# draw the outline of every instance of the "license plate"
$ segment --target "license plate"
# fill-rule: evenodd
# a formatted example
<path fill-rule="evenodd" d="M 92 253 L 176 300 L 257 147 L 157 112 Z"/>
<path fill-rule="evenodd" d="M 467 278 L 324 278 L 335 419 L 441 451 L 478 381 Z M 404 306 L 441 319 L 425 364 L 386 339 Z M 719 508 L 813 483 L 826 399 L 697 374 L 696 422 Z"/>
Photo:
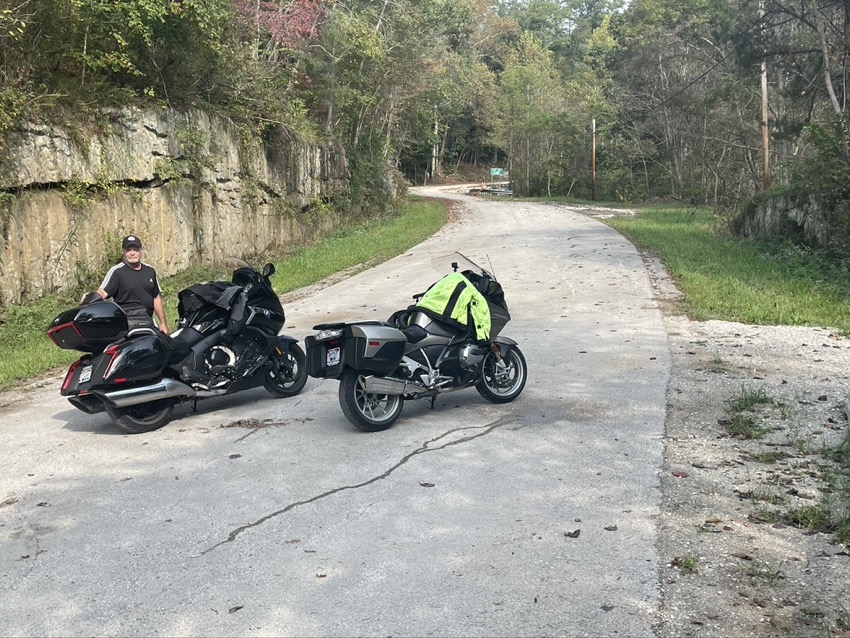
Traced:
<path fill-rule="evenodd" d="M 338 365 L 340 361 L 340 347 L 327 349 L 326 358 L 326 363 L 327 367 L 332 367 Z"/>
<path fill-rule="evenodd" d="M 81 369 L 79 377 L 79 383 L 85 383 L 90 381 L 92 373 L 92 366 L 90 365 Z"/>

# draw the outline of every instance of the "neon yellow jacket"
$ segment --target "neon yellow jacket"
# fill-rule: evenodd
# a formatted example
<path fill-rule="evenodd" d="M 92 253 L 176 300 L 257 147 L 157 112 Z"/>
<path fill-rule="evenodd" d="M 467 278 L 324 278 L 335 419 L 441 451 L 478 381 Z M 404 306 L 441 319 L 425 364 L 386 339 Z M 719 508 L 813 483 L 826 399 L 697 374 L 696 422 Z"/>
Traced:
<path fill-rule="evenodd" d="M 452 320 L 464 327 L 468 326 L 469 317 L 474 322 L 476 340 L 481 341 L 489 340 L 491 325 L 491 319 L 488 303 L 481 293 L 460 272 L 447 275 L 433 285 L 415 306 L 442 318 Z"/>

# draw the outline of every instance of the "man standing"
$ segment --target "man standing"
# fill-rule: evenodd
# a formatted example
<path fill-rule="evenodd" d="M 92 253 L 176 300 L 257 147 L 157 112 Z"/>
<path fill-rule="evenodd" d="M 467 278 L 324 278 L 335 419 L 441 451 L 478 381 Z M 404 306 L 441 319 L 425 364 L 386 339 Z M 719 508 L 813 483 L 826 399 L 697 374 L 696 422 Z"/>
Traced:
<path fill-rule="evenodd" d="M 108 271 L 97 293 L 104 299 L 111 297 L 124 311 L 127 315 L 130 329 L 142 327 L 155 327 L 152 318 L 155 313 L 159 322 L 159 328 L 165 335 L 169 332 L 161 295 L 161 291 L 155 269 L 141 261 L 142 242 L 136 235 L 129 235 L 122 240 L 123 260 Z"/>

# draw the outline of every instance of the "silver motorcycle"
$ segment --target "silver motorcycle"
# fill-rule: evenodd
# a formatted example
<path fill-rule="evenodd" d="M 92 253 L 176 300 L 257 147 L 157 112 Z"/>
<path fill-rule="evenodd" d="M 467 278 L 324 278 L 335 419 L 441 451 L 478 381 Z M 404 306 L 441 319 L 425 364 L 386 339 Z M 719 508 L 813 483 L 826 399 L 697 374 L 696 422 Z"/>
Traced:
<path fill-rule="evenodd" d="M 486 299 L 491 321 L 489 338 L 483 342 L 476 338 L 472 319 L 461 325 L 415 304 L 395 313 L 385 322 L 370 320 L 314 325 L 319 333 L 306 337 L 307 373 L 315 378 L 339 378 L 339 401 L 344 414 L 350 422 L 363 431 L 374 432 L 390 428 L 400 415 L 406 399 L 430 398 L 432 406 L 437 395 L 474 386 L 482 397 L 493 403 L 509 403 L 521 394 L 527 379 L 527 364 L 517 342 L 500 334 L 510 317 L 502 288 L 492 273 L 479 266 L 459 252 L 432 261 L 439 272 L 446 272 L 446 264 L 451 272 L 460 273 Z M 412 297 L 418 303 L 427 292 Z"/>

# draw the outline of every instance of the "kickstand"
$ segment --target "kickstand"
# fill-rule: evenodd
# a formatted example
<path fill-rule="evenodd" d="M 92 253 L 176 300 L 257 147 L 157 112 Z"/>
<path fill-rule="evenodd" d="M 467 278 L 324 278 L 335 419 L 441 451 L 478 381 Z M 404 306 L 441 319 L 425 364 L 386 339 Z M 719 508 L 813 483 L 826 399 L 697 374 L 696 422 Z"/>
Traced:
<path fill-rule="evenodd" d="M 198 401 L 196 397 L 195 399 L 193 399 L 192 411 L 195 412 L 197 412 L 197 407 Z"/>
<path fill-rule="evenodd" d="M 435 404 L 436 396 L 437 395 L 432 395 L 430 398 L 430 409 L 433 409 Z"/>

